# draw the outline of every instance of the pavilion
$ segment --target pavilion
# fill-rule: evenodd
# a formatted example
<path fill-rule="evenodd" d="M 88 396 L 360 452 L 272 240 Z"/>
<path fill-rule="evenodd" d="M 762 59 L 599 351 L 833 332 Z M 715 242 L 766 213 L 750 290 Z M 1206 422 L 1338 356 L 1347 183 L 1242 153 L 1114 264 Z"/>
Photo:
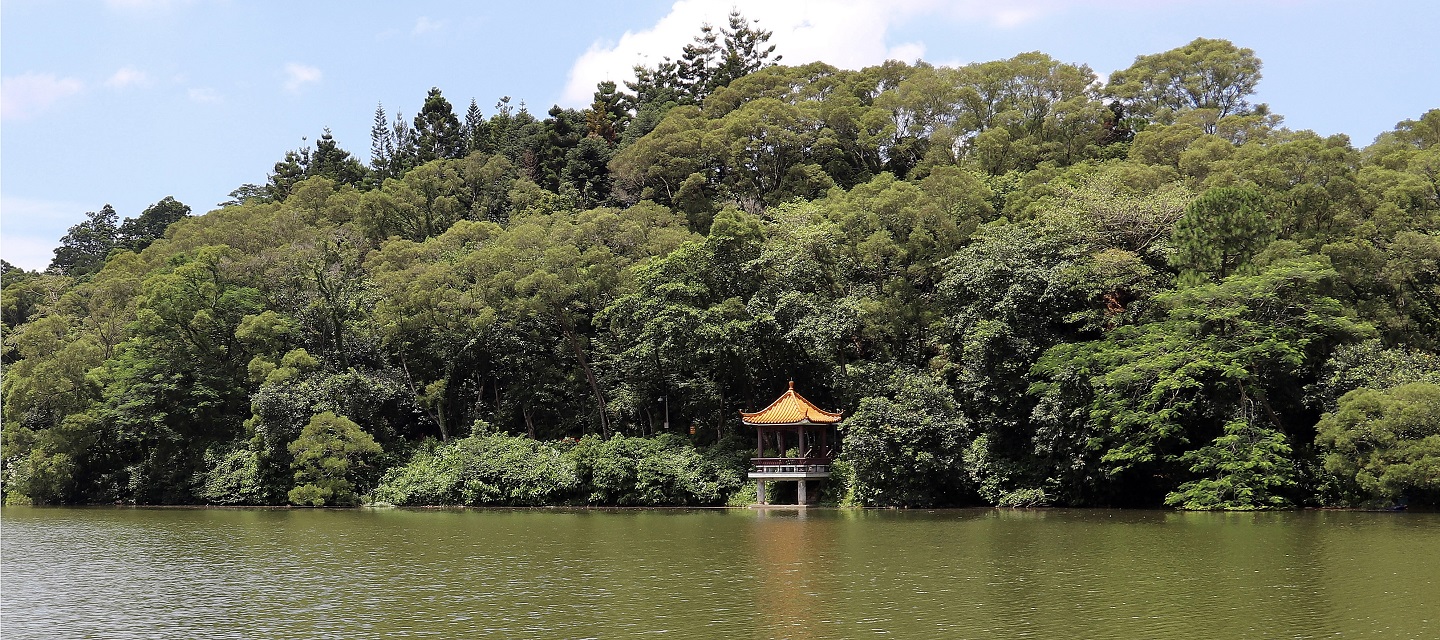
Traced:
<path fill-rule="evenodd" d="M 811 493 L 808 485 L 830 478 L 830 465 L 838 451 L 839 437 L 837 428 L 841 420 L 841 413 L 822 410 L 796 392 L 792 380 L 788 390 L 768 406 L 754 413 L 741 412 L 742 424 L 757 428 L 757 450 L 752 462 L 754 468 L 748 477 L 756 481 L 759 504 L 766 504 L 766 481 L 793 481 L 797 483 L 797 504 L 803 506 L 811 503 Z M 764 457 L 767 444 L 771 445 L 779 457 Z M 795 450 L 794 456 L 787 455 L 787 445 Z"/>

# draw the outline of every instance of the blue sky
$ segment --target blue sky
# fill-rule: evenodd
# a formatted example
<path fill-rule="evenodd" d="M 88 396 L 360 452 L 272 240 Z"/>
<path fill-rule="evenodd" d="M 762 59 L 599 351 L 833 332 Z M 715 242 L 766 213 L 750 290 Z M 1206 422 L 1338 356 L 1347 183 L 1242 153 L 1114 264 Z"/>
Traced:
<path fill-rule="evenodd" d="M 242 183 L 263 183 L 273 162 L 329 127 L 342 146 L 366 160 L 375 105 L 413 116 L 430 87 L 439 87 L 461 113 L 473 97 L 488 116 L 499 96 L 509 95 L 541 114 L 553 103 L 582 108 L 599 79 L 623 80 L 633 64 L 676 53 L 706 19 L 719 23 L 733 5 L 774 31 L 777 51 L 793 64 L 819 59 L 850 69 L 892 58 L 954 64 L 1000 59 L 1036 49 L 1068 62 L 1089 64 L 1100 75 L 1128 66 L 1136 56 L 1172 49 L 1198 37 L 1225 38 L 1256 51 L 1265 64 L 1256 101 L 1269 103 L 1290 128 L 1349 134 L 1360 147 L 1397 122 L 1440 106 L 1440 46 L 1433 37 L 1440 4 L 1426 1 L 1191 0 L 768 0 L 584 2 L 243 2 L 239 0 L 6 0 L 0 12 L 0 256 L 18 266 L 44 269 L 65 230 L 108 202 L 127 218 L 169 194 L 205 213 Z"/>

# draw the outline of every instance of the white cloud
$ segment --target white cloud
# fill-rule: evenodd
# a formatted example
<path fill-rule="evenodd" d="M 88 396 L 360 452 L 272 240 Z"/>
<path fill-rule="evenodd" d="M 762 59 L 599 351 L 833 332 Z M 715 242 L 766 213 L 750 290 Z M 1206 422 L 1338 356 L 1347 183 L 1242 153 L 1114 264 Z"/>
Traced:
<path fill-rule="evenodd" d="M 783 64 L 800 64 L 820 60 L 844 68 L 857 68 L 883 62 L 891 50 L 885 40 L 889 27 L 932 4 L 931 0 L 860 0 L 852 2 L 741 0 L 723 3 L 700 0 L 680 0 L 672 6 L 671 12 L 649 29 L 623 34 L 617 42 L 595 44 L 574 63 L 560 102 L 574 107 L 588 104 L 596 84 L 607 79 L 619 82 L 633 78 L 633 67 L 637 65 L 654 66 L 664 55 L 674 56 L 696 35 L 701 24 L 707 22 L 717 27 L 725 25 L 732 5 L 750 20 L 760 20 L 758 27 L 774 32 L 771 44 L 783 43 Z"/>
<path fill-rule="evenodd" d="M 774 32 L 771 42 L 783 57 L 782 63 L 793 65 L 822 60 L 837 67 L 855 69 L 894 59 L 912 62 L 927 50 L 923 42 L 889 43 L 886 38 L 892 28 L 918 18 L 924 18 L 984 24 L 993 28 L 1012 28 L 1077 9 L 1075 0 L 798 0 L 779 2 L 772 0 L 734 0 L 730 3 L 707 0 L 678 0 L 667 15 L 647 29 L 625 33 L 615 42 L 597 42 L 575 61 L 559 102 L 574 107 L 588 106 L 596 83 L 609 79 L 618 82 L 632 80 L 634 65 L 654 66 L 664 55 L 675 57 L 705 21 L 718 27 L 725 24 L 732 6 L 748 18 L 760 20 L 759 27 Z M 1080 5 L 1124 6 L 1141 0 L 1087 0 Z"/>
<path fill-rule="evenodd" d="M 222 102 L 222 97 L 218 92 L 213 89 L 207 88 L 191 88 L 188 92 L 189 99 L 197 103 L 208 104 L 218 103 Z"/>
<path fill-rule="evenodd" d="M 119 69 L 106 80 L 104 84 L 109 87 L 119 89 L 136 85 L 144 85 L 149 83 L 149 78 L 146 73 L 131 66 L 127 66 Z"/>
<path fill-rule="evenodd" d="M 1003 28 L 1011 28 L 1019 26 L 1038 18 L 1042 14 L 1041 9 L 1033 7 L 1019 7 L 1007 9 L 999 9 L 993 12 L 990 18 L 996 26 Z"/>
<path fill-rule="evenodd" d="M 416 22 L 411 32 L 412 36 L 419 36 L 428 33 L 438 31 L 445 25 L 442 21 L 434 20 L 422 16 Z"/>
<path fill-rule="evenodd" d="M 293 62 L 285 64 L 285 71 L 287 78 L 284 86 L 288 90 L 293 92 L 297 91 L 304 85 L 318 82 L 322 79 L 323 75 L 320 69 L 316 67 Z"/>
<path fill-rule="evenodd" d="M 40 113 L 57 101 L 80 92 L 84 89 L 84 84 L 79 80 L 74 78 L 58 77 L 53 74 L 28 73 L 17 76 L 6 77 L 0 80 L 0 119 L 9 120 L 18 120 L 30 118 Z"/>

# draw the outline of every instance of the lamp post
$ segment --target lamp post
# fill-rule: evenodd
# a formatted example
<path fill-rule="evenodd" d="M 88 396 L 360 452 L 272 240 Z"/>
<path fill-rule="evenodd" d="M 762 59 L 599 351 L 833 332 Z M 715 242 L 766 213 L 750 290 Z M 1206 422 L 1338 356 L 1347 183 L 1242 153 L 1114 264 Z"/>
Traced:
<path fill-rule="evenodd" d="M 670 428 L 669 412 L 668 399 L 668 395 L 665 395 L 657 398 L 657 402 L 663 402 L 665 406 L 665 410 L 663 428 L 664 432 L 668 433 Z"/>

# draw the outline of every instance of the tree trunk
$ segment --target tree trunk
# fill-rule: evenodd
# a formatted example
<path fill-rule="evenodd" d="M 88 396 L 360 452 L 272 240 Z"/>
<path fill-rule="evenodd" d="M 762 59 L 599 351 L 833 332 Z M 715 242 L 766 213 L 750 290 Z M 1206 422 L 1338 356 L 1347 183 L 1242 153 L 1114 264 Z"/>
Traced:
<path fill-rule="evenodd" d="M 609 438 L 608 418 L 606 414 L 606 403 L 602 391 L 584 354 L 584 350 L 580 342 L 580 337 L 572 328 L 565 326 L 564 332 L 572 346 L 580 366 L 594 395 L 601 423 L 602 437 Z"/>
<path fill-rule="evenodd" d="M 448 432 L 445 424 L 443 420 L 443 411 L 440 406 L 441 403 L 437 402 L 436 412 L 433 412 L 422 404 L 422 409 L 435 421 L 439 428 L 443 442 L 448 441 Z M 405 373 L 407 384 L 418 402 L 421 396 L 408 369 L 408 365 L 404 356 L 402 348 L 399 354 L 402 365 L 402 369 Z"/>

